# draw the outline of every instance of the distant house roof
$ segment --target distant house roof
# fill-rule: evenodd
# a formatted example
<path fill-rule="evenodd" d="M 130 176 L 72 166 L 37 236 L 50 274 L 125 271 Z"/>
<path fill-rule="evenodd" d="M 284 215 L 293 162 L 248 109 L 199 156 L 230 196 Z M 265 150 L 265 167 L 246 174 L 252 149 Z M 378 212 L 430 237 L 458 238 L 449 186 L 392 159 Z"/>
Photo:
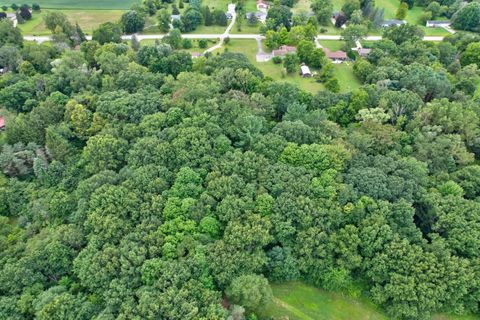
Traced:
<path fill-rule="evenodd" d="M 246 13 L 246 18 L 248 19 L 252 16 L 250 15 L 255 15 L 258 20 L 265 20 L 267 15 L 267 13 L 260 11 L 256 11 L 258 12 L 250 12 Z"/>
<path fill-rule="evenodd" d="M 14 13 L 7 13 L 7 18 L 10 19 L 16 19 L 16 14 Z"/>
<path fill-rule="evenodd" d="M 226 12 L 225 14 L 227 19 L 231 19 L 233 16 L 233 14 L 229 12 Z"/>
<path fill-rule="evenodd" d="M 450 26 L 451 22 L 448 20 L 429 20 L 426 22 L 426 26 L 429 27 L 439 27 Z"/>
<path fill-rule="evenodd" d="M 393 19 L 391 20 L 384 20 L 382 24 L 383 27 L 397 26 L 402 25 L 407 23 L 403 20 L 397 20 Z"/>
<path fill-rule="evenodd" d="M 172 21 L 176 20 L 180 20 L 181 18 L 181 16 L 179 15 L 171 15 L 171 19 Z"/>
<path fill-rule="evenodd" d="M 268 3 L 263 0 L 256 0 L 256 4 L 257 8 L 267 8 L 269 7 Z"/>
<path fill-rule="evenodd" d="M 197 58 L 203 56 L 203 54 L 198 52 L 192 52 L 191 55 L 192 58 Z"/>
<path fill-rule="evenodd" d="M 325 48 L 323 48 L 323 50 L 327 58 L 334 60 L 347 60 L 348 58 L 346 52 L 342 51 L 330 51 L 329 49 Z"/>
<path fill-rule="evenodd" d="M 358 51 L 359 55 L 363 57 L 367 56 L 371 51 L 371 49 L 365 48 L 359 48 Z"/>
<path fill-rule="evenodd" d="M 5 126 L 5 121 L 4 117 L 1 117 L 0 115 L 0 129 L 3 129 Z"/>
<path fill-rule="evenodd" d="M 284 56 L 289 53 L 296 52 L 296 47 L 283 45 L 278 48 L 280 49 L 274 50 L 272 52 L 273 56 Z"/>

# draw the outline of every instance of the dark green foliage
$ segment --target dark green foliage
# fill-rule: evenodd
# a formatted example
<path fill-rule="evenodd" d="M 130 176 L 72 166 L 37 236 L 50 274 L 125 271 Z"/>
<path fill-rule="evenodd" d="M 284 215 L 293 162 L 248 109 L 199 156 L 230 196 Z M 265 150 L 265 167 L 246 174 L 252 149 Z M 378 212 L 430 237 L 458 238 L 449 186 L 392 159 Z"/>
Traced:
<path fill-rule="evenodd" d="M 421 33 L 411 25 L 386 31 L 386 39 L 373 43 L 370 55 L 355 62 L 354 71 L 364 86 L 341 94 L 333 65 L 307 36 L 297 42 L 297 53 L 285 56 L 285 68 L 294 73 L 301 60 L 315 69 L 327 89 L 312 95 L 287 82 L 275 82 L 238 53 L 213 54 L 192 61 L 190 53 L 178 49 L 191 47 L 190 41 L 181 38 L 178 30 L 172 30 L 164 42 L 135 49 L 120 41 L 121 27 L 107 22 L 94 32 L 95 41 L 82 42 L 80 51 L 66 49 L 59 51 L 49 45 L 23 44 L 18 30 L 1 20 L 0 31 L 0 63 L 9 68 L 0 80 L 0 105 L 5 109 L 6 127 L 1 134 L 0 172 L 0 319 L 123 319 L 216 320 L 250 316 L 273 298 L 268 282 L 303 280 L 328 290 L 354 295 L 365 294 L 394 319 L 428 319 L 437 312 L 479 313 L 480 199 L 480 113 L 478 103 L 477 36 L 457 34 L 437 45 L 420 42 Z M 80 30 L 68 22 L 64 15 L 47 12 L 46 25 L 55 31 L 55 39 L 70 45 L 83 41 Z M 201 2 L 192 0 L 182 24 L 191 30 L 204 22 Z M 276 4 L 271 15 L 283 25 L 290 11 Z M 314 3 L 317 18 L 332 8 L 328 1 Z M 168 24 L 162 10 L 159 22 Z M 222 301 L 237 305 L 223 308 Z M 358 8 L 353 1 L 345 6 Z M 209 46 L 205 39 L 198 46 Z"/>

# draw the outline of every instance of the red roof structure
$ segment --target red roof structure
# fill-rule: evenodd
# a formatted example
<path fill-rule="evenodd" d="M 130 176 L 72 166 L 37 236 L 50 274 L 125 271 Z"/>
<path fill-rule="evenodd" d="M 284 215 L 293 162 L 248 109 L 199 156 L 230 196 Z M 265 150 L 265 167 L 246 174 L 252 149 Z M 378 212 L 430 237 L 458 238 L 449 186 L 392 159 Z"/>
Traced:
<path fill-rule="evenodd" d="M 283 45 L 278 48 L 280 49 L 274 50 L 272 52 L 273 56 L 285 56 L 286 54 L 296 52 L 296 47 L 284 45 Z"/>
<path fill-rule="evenodd" d="M 325 48 L 323 50 L 327 58 L 331 59 L 332 60 L 347 60 L 348 58 L 346 52 L 342 51 L 330 51 L 329 49 Z"/>
<path fill-rule="evenodd" d="M 3 129 L 5 126 L 5 120 L 4 118 L 0 116 L 0 129 Z"/>

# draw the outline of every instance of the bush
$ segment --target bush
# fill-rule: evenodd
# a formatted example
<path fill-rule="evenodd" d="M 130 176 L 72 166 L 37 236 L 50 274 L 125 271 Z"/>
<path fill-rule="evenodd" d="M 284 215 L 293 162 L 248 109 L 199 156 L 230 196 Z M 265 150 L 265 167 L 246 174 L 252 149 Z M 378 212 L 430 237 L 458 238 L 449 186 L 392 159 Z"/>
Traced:
<path fill-rule="evenodd" d="M 19 7 L 18 6 L 17 4 L 13 3 L 11 6 L 12 10 L 17 11 Z"/>
<path fill-rule="evenodd" d="M 282 63 L 282 58 L 278 56 L 274 56 L 272 59 L 272 60 L 274 64 L 278 64 Z"/>
<path fill-rule="evenodd" d="M 186 38 L 182 39 L 182 48 L 184 49 L 188 49 L 192 48 L 193 44 L 192 46 L 192 41 L 189 39 Z"/>
<path fill-rule="evenodd" d="M 198 39 L 198 44 L 199 48 L 203 48 L 201 49 L 207 48 L 208 44 L 207 40 L 205 39 L 200 39 L 199 41 Z"/>
<path fill-rule="evenodd" d="M 41 9 L 39 4 L 37 3 L 33 3 L 32 6 L 33 11 L 40 11 Z"/>

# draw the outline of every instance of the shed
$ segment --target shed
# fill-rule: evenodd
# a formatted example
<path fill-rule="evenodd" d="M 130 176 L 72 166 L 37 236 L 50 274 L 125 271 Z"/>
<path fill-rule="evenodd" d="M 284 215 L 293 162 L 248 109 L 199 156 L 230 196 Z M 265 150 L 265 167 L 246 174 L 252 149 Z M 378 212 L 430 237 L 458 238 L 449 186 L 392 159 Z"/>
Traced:
<path fill-rule="evenodd" d="M 312 75 L 310 70 L 308 66 L 304 64 L 303 63 L 300 67 L 300 75 L 303 77 L 311 77 Z"/>

